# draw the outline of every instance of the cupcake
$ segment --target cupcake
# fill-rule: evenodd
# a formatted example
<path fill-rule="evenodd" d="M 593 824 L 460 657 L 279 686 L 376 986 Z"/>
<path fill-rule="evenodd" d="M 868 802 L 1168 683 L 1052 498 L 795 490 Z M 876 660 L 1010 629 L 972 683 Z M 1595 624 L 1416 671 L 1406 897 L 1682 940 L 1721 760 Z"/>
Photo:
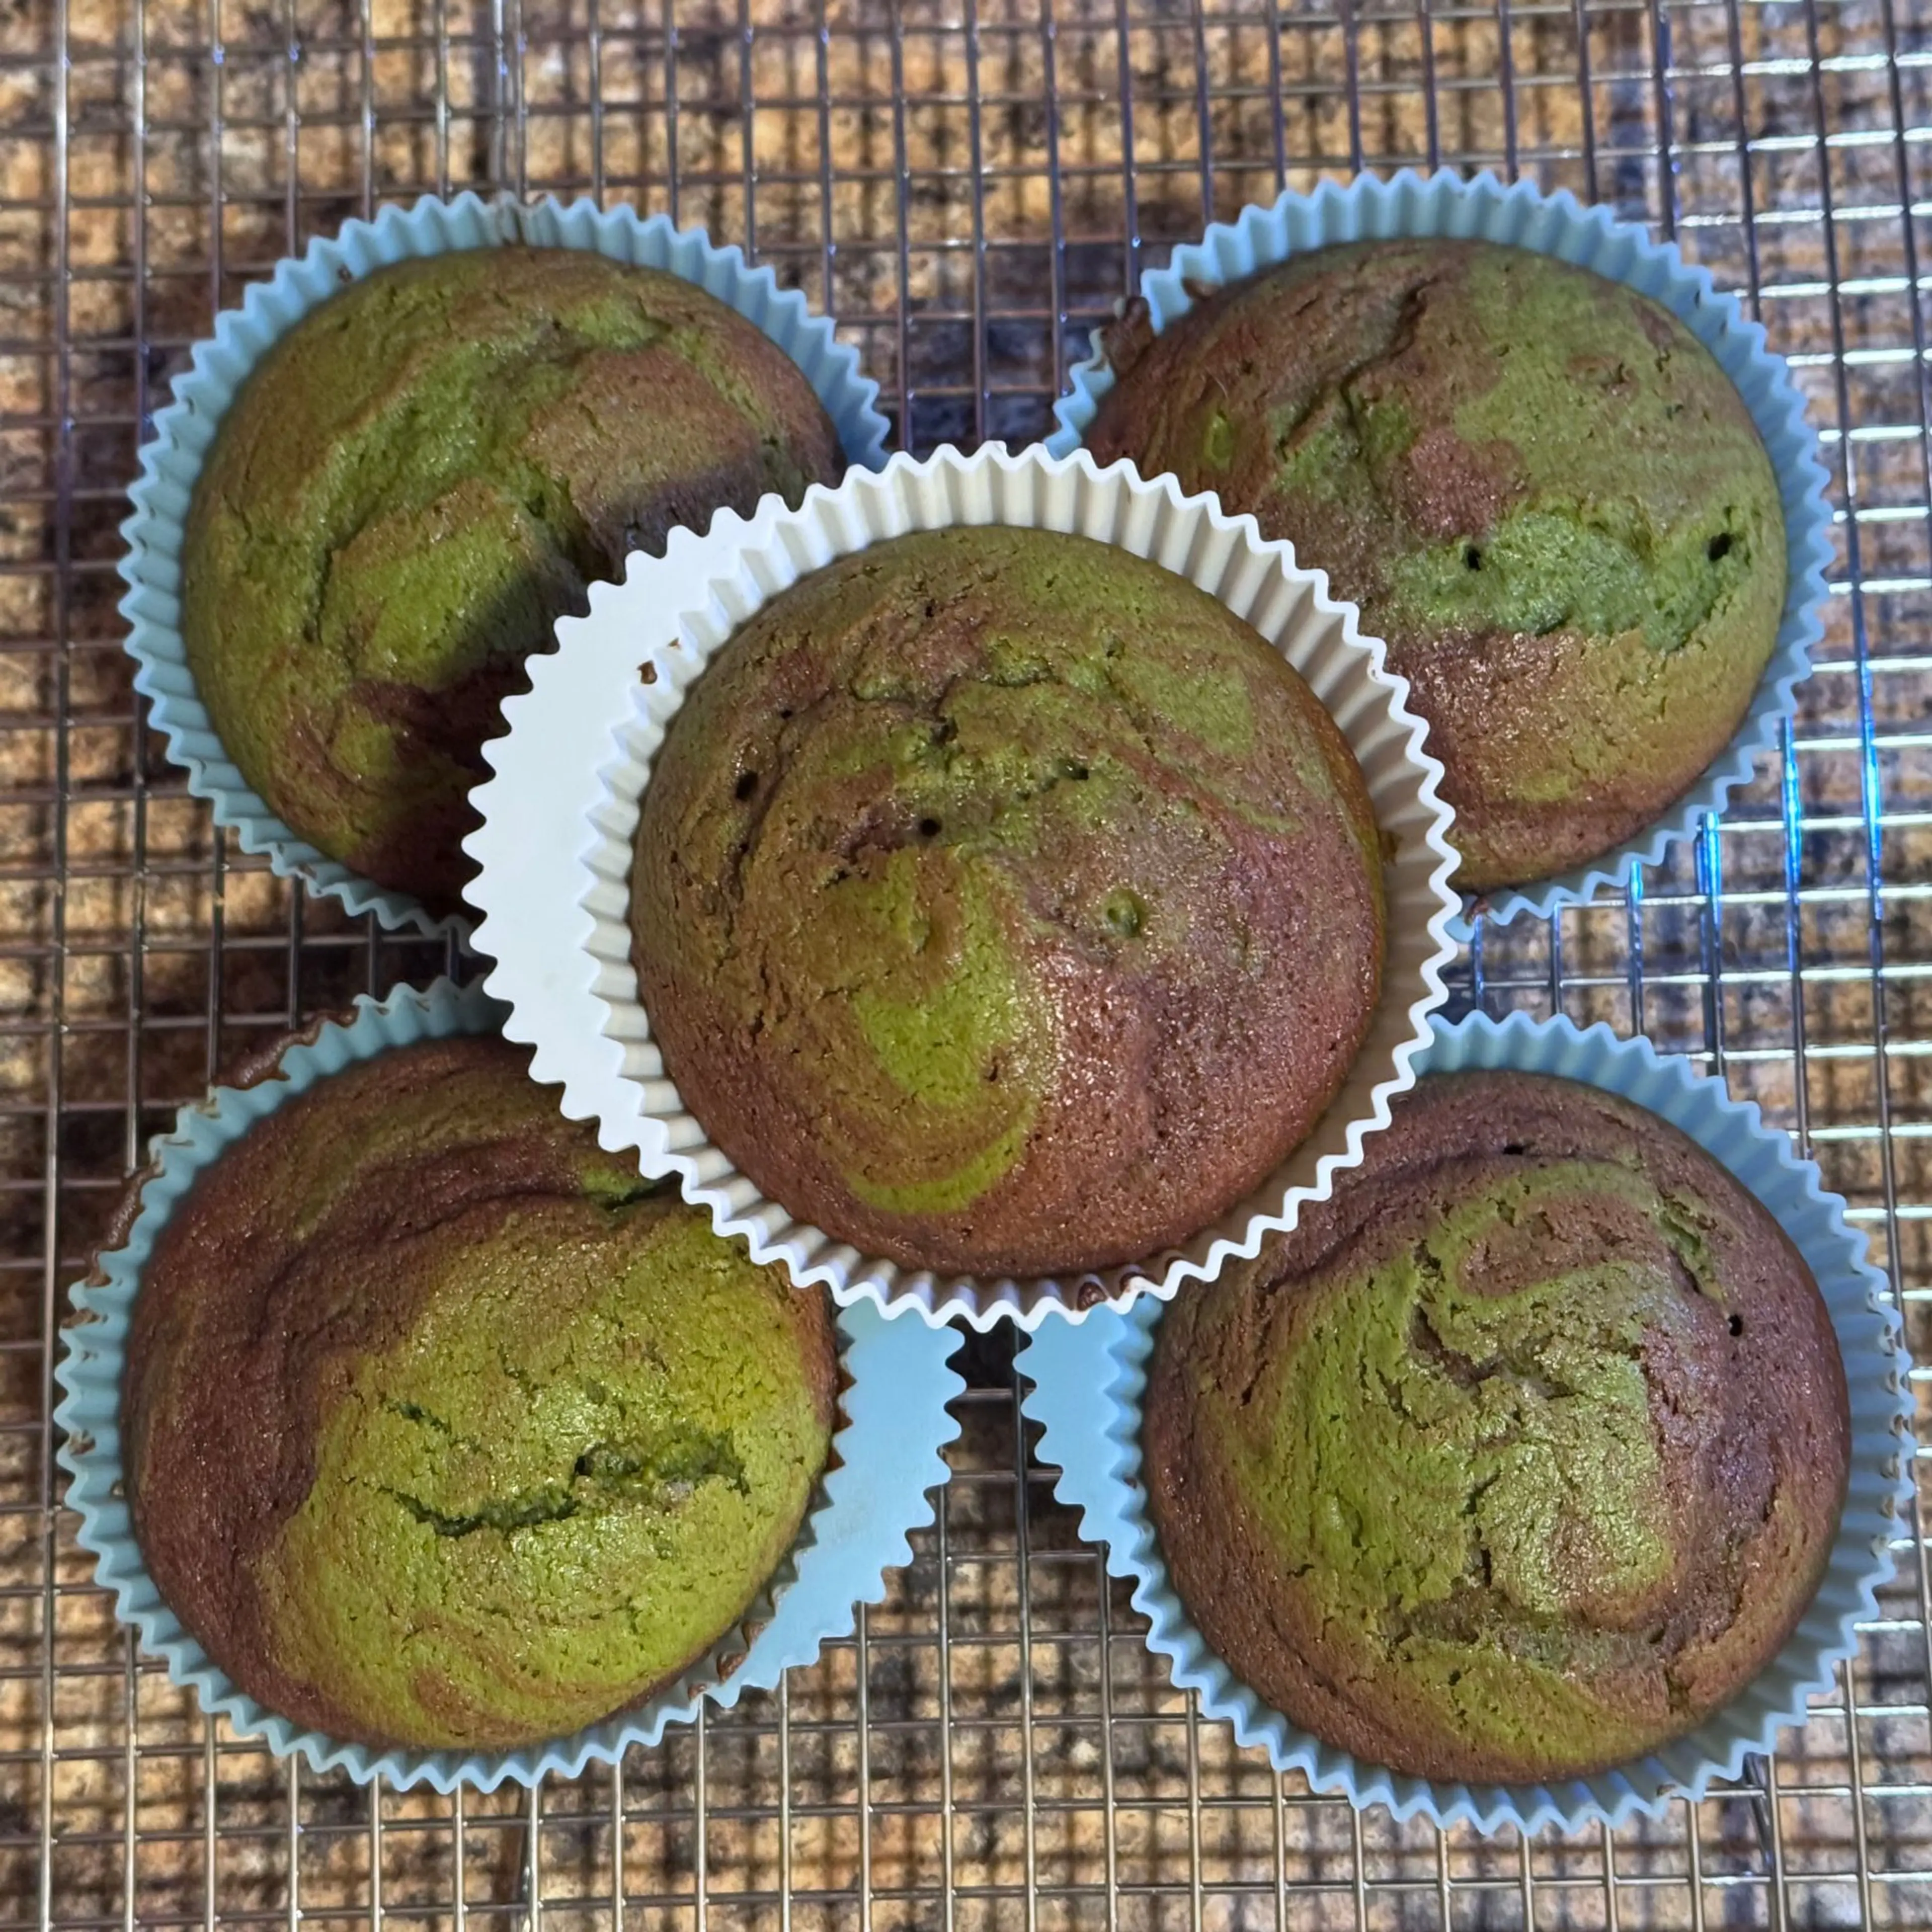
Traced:
<path fill-rule="evenodd" d="M 154 1586 L 218 1667 L 263 1706 L 340 1740 L 434 1750 L 506 1749 L 567 1732 L 645 1700 L 706 1654 L 752 1606 L 791 1548 L 829 1454 L 837 1364 L 829 1306 L 712 1234 L 704 1218 L 598 1151 L 592 1130 L 564 1120 L 518 1051 L 491 1038 L 460 1037 L 412 1045 L 352 1065 L 275 1109 L 202 1173 L 166 1222 L 142 1276 L 133 1315 L 122 1424 L 132 1526 Z"/>
<path fill-rule="evenodd" d="M 1295 1230 L 1170 1310 L 1159 1329 L 1144 1400 L 1142 1448 L 1148 1510 L 1174 1587 L 1209 1646 L 1264 1700 L 1322 1742 L 1399 1772 L 1437 1780 L 1522 1784 L 1583 1777 L 1640 1756 L 1695 1729 L 1760 1672 L 1796 1626 L 1820 1582 L 1835 1536 L 1850 1462 L 1846 1382 L 1828 1312 L 1810 1272 L 1768 1210 L 1713 1159 L 1664 1120 L 1598 1089 L 1544 1076 L 1490 1071 L 1425 1078 L 1327 1202 L 1305 1210 Z"/>
<path fill-rule="evenodd" d="M 188 662 L 216 734 L 244 778 L 302 839 L 441 915 L 457 910 L 471 867 L 459 843 L 476 821 L 466 802 L 503 696 L 522 688 L 524 658 L 549 644 L 554 620 L 586 608 L 586 585 L 619 574 L 630 550 L 660 551 L 673 526 L 706 524 L 721 506 L 747 512 L 770 490 L 796 502 L 812 482 L 836 482 L 844 468 L 833 425 L 801 370 L 748 321 L 690 282 L 582 250 L 502 248 L 446 253 L 382 267 L 311 310 L 268 352 L 221 421 L 192 496 L 183 544 L 181 626 Z"/>
<path fill-rule="evenodd" d="M 640 806 L 629 902 L 639 990 L 668 1072 L 706 1134 L 764 1193 L 839 1240 L 911 1268 L 1018 1279 L 1116 1265 L 1176 1244 L 1245 1196 L 1306 1136 L 1340 1086 L 1377 1006 L 1382 961 L 1378 832 L 1360 772 L 1335 724 L 1281 656 L 1216 600 L 1153 563 L 1083 538 L 983 525 L 907 536 L 852 554 L 770 599 L 716 656 L 672 717 Z"/>
<path fill-rule="evenodd" d="M 1113 332 L 1107 352 L 1117 374 L 1086 440 L 1097 460 L 1126 457 L 1250 513 L 1361 608 L 1364 630 L 1384 636 L 1445 770 L 1465 890 L 1480 892 L 1550 876 L 1608 854 L 1666 812 L 1720 753 L 1744 718 L 1774 646 L 1786 592 L 1787 556 L 1778 482 L 1745 402 L 1709 352 L 1666 309 L 1630 288 L 1548 256 L 1486 242 L 1424 238 L 1326 247 L 1215 292 L 1156 336 L 1139 308 Z"/>

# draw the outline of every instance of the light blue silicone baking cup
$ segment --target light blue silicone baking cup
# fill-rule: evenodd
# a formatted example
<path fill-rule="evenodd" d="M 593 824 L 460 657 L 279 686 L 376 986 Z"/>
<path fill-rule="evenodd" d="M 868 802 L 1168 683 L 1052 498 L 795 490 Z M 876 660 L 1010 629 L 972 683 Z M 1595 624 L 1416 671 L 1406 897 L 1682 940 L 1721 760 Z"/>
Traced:
<path fill-rule="evenodd" d="M 1388 180 L 1365 176 L 1246 208 L 1234 222 L 1211 225 L 1199 242 L 1177 248 L 1167 266 L 1144 275 L 1140 290 L 1156 334 L 1171 326 L 1214 289 L 1315 249 L 1354 241 L 1432 236 L 1491 241 L 1558 257 L 1634 287 L 1672 310 L 1711 351 L 1734 382 L 1750 410 L 1778 476 L 1787 540 L 1787 596 L 1774 650 L 1750 710 L 1724 751 L 1664 816 L 1633 840 L 1591 863 L 1545 880 L 1487 895 L 1474 909 L 1499 922 L 1588 902 L 1600 886 L 1624 887 L 1639 865 L 1658 863 L 1671 843 L 1692 836 L 1750 775 L 1755 754 L 1774 747 L 1822 631 L 1821 612 L 1834 551 L 1826 474 L 1801 395 L 1783 358 L 1767 350 L 1764 332 L 1703 268 L 1686 262 L 1677 248 L 1564 191 L 1546 194 L 1528 182 L 1404 170 Z M 1047 447 L 1058 455 L 1080 446 L 1114 378 L 1096 331 L 1090 358 L 1074 369 Z"/>
<path fill-rule="evenodd" d="M 747 1690 L 775 1688 L 786 1670 L 813 1662 L 824 1643 L 854 1629 L 854 1605 L 882 1599 L 885 1573 L 910 1561 L 910 1534 L 934 1520 L 929 1491 L 947 1480 L 942 1450 L 958 1432 L 946 1406 L 965 1386 L 947 1364 L 961 1337 L 916 1319 L 892 1321 L 868 1305 L 838 1312 L 844 1386 L 832 1460 L 794 1549 L 750 1612 L 670 1690 L 642 1706 L 568 1736 L 506 1754 L 376 1750 L 328 1738 L 272 1713 L 236 1688 L 168 1609 L 146 1570 L 123 1493 L 118 1413 L 128 1326 L 142 1267 L 161 1228 L 200 1169 L 283 1102 L 350 1064 L 424 1038 L 497 1031 L 506 1010 L 480 992 L 440 980 L 424 992 L 402 988 L 380 1004 L 363 998 L 352 1023 L 328 1022 L 280 1058 L 278 1076 L 244 1089 L 218 1088 L 203 1105 L 182 1109 L 173 1132 L 155 1139 L 139 1212 L 122 1246 L 100 1258 L 94 1277 L 71 1291 L 75 1312 L 55 1375 L 64 1394 L 53 1418 L 67 1438 L 57 1458 L 72 1477 L 66 1501 L 80 1515 L 79 1542 L 97 1556 L 96 1576 L 146 1652 L 164 1660 L 172 1682 L 194 1689 L 205 1710 L 282 1756 L 299 1754 L 319 1772 L 340 1768 L 357 1780 L 490 1790 L 507 1780 L 528 1786 L 550 1773 L 574 1778 L 590 1762 L 615 1762 L 629 1746 L 655 1744 L 669 1726 L 692 1720 L 704 1703 L 729 1709 Z"/>
<path fill-rule="evenodd" d="M 1777 1658 L 1736 1700 L 1708 1721 L 1660 1751 L 1589 1778 L 1522 1787 L 1434 1783 L 1362 1762 L 1300 1730 L 1239 1680 L 1190 1623 L 1162 1565 L 1139 1481 L 1141 1404 L 1156 1329 L 1166 1304 L 1144 1301 L 1125 1314 L 1098 1310 L 1083 1324 L 1051 1323 L 1030 1336 L 1017 1368 L 1033 1384 L 1022 1407 L 1043 1426 L 1040 1457 L 1060 1467 L 1058 1495 L 1082 1512 L 1082 1535 L 1105 1545 L 1108 1570 L 1133 1582 L 1132 1604 L 1149 1618 L 1148 1647 L 1167 1660 L 1176 1688 L 1197 1693 L 1203 1714 L 1230 1722 L 1240 1744 L 1263 1749 L 1276 1769 L 1300 1771 L 1316 1792 L 1445 1825 L 1464 1821 L 1484 1830 L 1622 1823 L 1739 1774 L 1747 1755 L 1769 1750 L 1783 1727 L 1804 1722 L 1810 1697 L 1831 1689 L 1834 1670 L 1857 1649 L 1856 1624 L 1876 1615 L 1876 1591 L 1894 1572 L 1891 1549 L 1910 1491 L 1912 1400 L 1884 1278 L 1866 1262 L 1864 1238 L 1847 1226 L 1841 1199 L 1824 1191 L 1816 1165 L 1798 1157 L 1788 1138 L 1681 1058 L 1660 1056 L 1648 1040 L 1516 1014 L 1499 1024 L 1480 1015 L 1435 1026 L 1435 1040 L 1417 1060 L 1418 1075 L 1499 1066 L 1558 1075 L 1613 1091 L 1660 1115 L 1707 1149 L 1766 1206 L 1805 1258 L 1826 1300 L 1845 1361 L 1852 1421 L 1851 1464 L 1845 1507 L 1826 1576 L 1809 1610 Z"/>
<path fill-rule="evenodd" d="M 800 366 L 832 420 L 848 463 L 876 470 L 883 464 L 890 425 L 877 407 L 878 384 L 861 374 L 858 357 L 797 291 L 781 290 L 770 268 L 748 266 L 736 246 L 716 247 L 700 230 L 680 230 L 663 214 L 643 219 L 626 206 L 601 209 L 592 201 L 484 200 L 471 193 L 383 208 L 372 220 L 352 220 L 248 289 L 240 307 L 220 314 L 212 338 L 195 346 L 190 368 L 175 380 L 172 402 L 158 412 L 130 496 L 134 513 L 120 526 L 127 545 L 118 568 L 128 588 L 118 607 L 130 626 L 126 647 L 139 665 L 134 686 L 150 699 L 152 723 L 166 736 L 170 758 L 188 772 L 189 792 L 212 803 L 216 824 L 236 830 L 244 850 L 268 856 L 273 870 L 391 928 L 466 934 L 470 922 L 459 915 L 436 921 L 412 896 L 383 887 L 317 850 L 274 814 L 226 753 L 197 692 L 178 625 L 183 527 L 196 477 L 224 412 L 260 358 L 282 334 L 345 284 L 401 260 L 511 244 L 577 249 L 672 273 L 698 285 L 749 320 Z"/>

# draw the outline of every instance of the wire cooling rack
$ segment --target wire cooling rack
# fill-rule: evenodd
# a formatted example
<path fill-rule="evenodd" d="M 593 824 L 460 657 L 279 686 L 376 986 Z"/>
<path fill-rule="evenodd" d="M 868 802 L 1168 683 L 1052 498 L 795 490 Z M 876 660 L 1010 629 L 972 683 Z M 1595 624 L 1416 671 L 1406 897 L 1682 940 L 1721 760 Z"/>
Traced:
<path fill-rule="evenodd" d="M 1463 998 L 1641 1028 L 1716 1067 L 1809 1144 L 1887 1265 L 1921 1362 L 1931 1359 L 1932 483 L 1924 314 L 1932 19 L 1926 0 L 1578 0 L 1184 7 L 1118 0 L 749 0 L 686 8 L 628 0 L 0 0 L 0 1928 L 344 1924 L 467 1927 L 1088 1928 L 1922 1926 L 1932 1922 L 1932 1766 L 1925 1546 L 1903 1536 L 1899 1582 L 1810 1724 L 1736 1789 L 1627 1831 L 1482 1840 L 1313 1799 L 1200 1720 L 1144 1654 L 1136 1618 L 1057 1505 L 1015 1408 L 1010 1342 L 974 1337 L 955 1476 L 889 1600 L 814 1667 L 608 1772 L 480 1798 L 370 1791 L 284 1765 L 202 1718 L 116 1628 L 61 1504 L 47 1397 L 62 1300 L 143 1141 L 249 1042 L 315 1010 L 464 962 L 306 903 L 217 837 L 142 724 L 118 646 L 114 535 L 140 434 L 214 310 L 308 236 L 383 200 L 453 187 L 622 197 L 742 242 L 830 311 L 880 379 L 905 446 L 1036 436 L 1090 325 L 1172 244 L 1250 200 L 1361 165 L 1482 164 L 1572 188 L 1672 234 L 1760 314 L 1808 392 L 1833 472 L 1839 545 L 1826 640 L 1794 728 L 1732 811 L 1637 890 L 1546 923 L 1480 931 L 1462 966 Z"/>

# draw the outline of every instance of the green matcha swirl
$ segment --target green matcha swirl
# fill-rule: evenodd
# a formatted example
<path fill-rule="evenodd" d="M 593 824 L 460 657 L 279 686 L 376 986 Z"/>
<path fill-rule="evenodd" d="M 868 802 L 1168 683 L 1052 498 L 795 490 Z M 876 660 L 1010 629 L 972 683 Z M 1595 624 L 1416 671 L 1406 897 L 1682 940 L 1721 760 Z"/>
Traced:
<path fill-rule="evenodd" d="M 671 722 L 641 805 L 630 910 L 640 987 L 668 1070 L 706 1132 L 771 1198 L 844 1241 L 914 1267 L 1023 1276 L 1112 1265 L 1179 1242 L 1255 1189 L 1306 1135 L 1342 1084 L 1376 1009 L 1382 968 L 1382 851 L 1365 783 L 1341 733 L 1278 650 L 1186 580 L 1119 549 L 1046 530 L 964 527 L 882 542 L 813 574 L 764 605 L 716 656 Z"/>
<path fill-rule="evenodd" d="M 401 1049 L 351 1067 L 274 1112 L 205 1172 L 163 1230 L 136 1300 L 127 1403 L 129 1480 L 136 1537 L 162 1595 L 231 1678 L 268 1708 L 337 1738 L 425 1749 L 502 1749 L 568 1733 L 645 1698 L 704 1654 L 748 1608 L 793 1545 L 829 1451 L 835 1366 L 828 1310 L 712 1234 L 704 1217 L 628 1172 L 526 1077 L 524 1055 L 494 1041 L 465 1039 Z"/>
<path fill-rule="evenodd" d="M 491 248 L 407 261 L 358 280 L 304 316 L 266 354 L 223 418 L 192 496 L 183 549 L 182 632 L 200 698 L 242 776 L 299 837 L 385 886 L 413 894 L 437 914 L 454 911 L 472 868 L 459 842 L 477 821 L 466 802 L 505 696 L 524 688 L 524 659 L 551 646 L 554 620 L 587 608 L 586 585 L 617 576 L 632 549 L 658 553 L 674 526 L 705 526 L 722 506 L 748 514 L 770 490 L 796 502 L 813 482 L 836 482 L 843 469 L 833 426 L 801 371 L 750 322 L 692 284 L 580 250 Z"/>
<path fill-rule="evenodd" d="M 1088 442 L 1100 461 L 1126 456 L 1250 513 L 1362 608 L 1364 630 L 1384 638 L 1444 768 L 1467 891 L 1544 878 L 1611 851 L 1663 813 L 1715 758 L 1744 716 L 1772 653 L 1785 600 L 1788 563 L 1778 482 L 1746 404 L 1710 352 L 1667 310 L 1629 287 L 1523 248 L 1426 238 L 1322 248 L 1214 292 L 1157 337 L 1138 312 L 1115 332 L 1109 350 L 1120 380 L 1103 399 Z"/>
<path fill-rule="evenodd" d="M 1424 1081 L 1336 1194 L 1294 1232 L 1177 1307 L 1162 1324 L 1144 1407 L 1148 1503 L 1176 1588 L 1210 1643 L 1262 1695 L 1318 1736 L 1395 1769 L 1437 1778 L 1514 1781 L 1581 1775 L 1652 1750 L 1697 1724 L 1768 1661 L 1804 1611 L 1830 1552 L 1850 1453 L 1844 1374 L 1822 1298 L 1774 1220 L 1719 1167 L 1664 1124 L 1592 1089 L 1526 1076 L 1477 1075 Z"/>

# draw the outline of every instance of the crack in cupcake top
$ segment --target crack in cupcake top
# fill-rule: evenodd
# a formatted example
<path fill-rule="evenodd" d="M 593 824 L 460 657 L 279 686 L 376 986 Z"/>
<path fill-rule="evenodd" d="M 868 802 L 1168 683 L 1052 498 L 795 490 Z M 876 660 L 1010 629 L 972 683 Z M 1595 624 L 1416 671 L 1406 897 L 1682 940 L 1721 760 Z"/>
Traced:
<path fill-rule="evenodd" d="M 506 1748 L 576 1730 L 672 1679 L 728 1629 L 790 1548 L 828 1452 L 835 1369 L 827 1307 L 712 1234 L 704 1216 L 609 1157 L 527 1077 L 527 1055 L 494 1040 L 466 1038 L 401 1048 L 344 1070 L 274 1111 L 203 1171 L 160 1232 L 136 1302 L 124 1405 L 130 1503 L 142 1554 L 165 1599 L 226 1672 L 266 1707 L 334 1736 L 428 1749 Z"/>
<path fill-rule="evenodd" d="M 1665 1124 L 1598 1090 L 1532 1076 L 1483 1074 L 1424 1079 L 1330 1202 L 1164 1321 L 1150 1382 L 1146 1437 L 1151 1512 L 1183 1600 L 1233 1667 L 1318 1735 L 1397 1768 L 1432 1777 L 1511 1780 L 1576 1774 L 1651 1749 L 1698 1722 L 1774 1653 L 1802 1611 L 1828 1556 L 1849 1459 L 1846 1388 L 1829 1319 L 1804 1265 L 1762 1206 Z"/>

